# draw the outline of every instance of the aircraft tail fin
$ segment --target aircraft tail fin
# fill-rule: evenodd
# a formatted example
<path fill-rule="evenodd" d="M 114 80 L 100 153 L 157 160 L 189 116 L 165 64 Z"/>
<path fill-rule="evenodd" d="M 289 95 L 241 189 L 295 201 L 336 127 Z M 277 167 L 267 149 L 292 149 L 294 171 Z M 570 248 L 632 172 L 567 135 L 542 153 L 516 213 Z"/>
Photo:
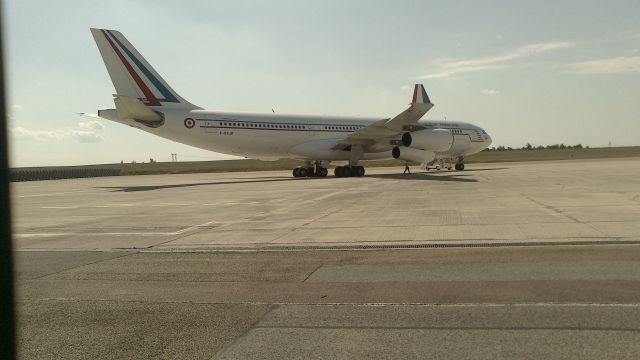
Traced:
<path fill-rule="evenodd" d="M 412 104 L 420 103 L 425 104 L 429 104 L 433 105 L 430 100 L 423 85 L 421 84 L 415 84 L 414 89 L 413 97 L 412 100 Z"/>
<path fill-rule="evenodd" d="M 104 62 L 118 95 L 138 99 L 145 105 L 152 107 L 180 108 L 191 109 L 200 109 L 200 107 L 192 104 L 179 96 L 121 33 L 114 30 L 98 29 L 92 28 L 91 32 L 95 40 Z"/>

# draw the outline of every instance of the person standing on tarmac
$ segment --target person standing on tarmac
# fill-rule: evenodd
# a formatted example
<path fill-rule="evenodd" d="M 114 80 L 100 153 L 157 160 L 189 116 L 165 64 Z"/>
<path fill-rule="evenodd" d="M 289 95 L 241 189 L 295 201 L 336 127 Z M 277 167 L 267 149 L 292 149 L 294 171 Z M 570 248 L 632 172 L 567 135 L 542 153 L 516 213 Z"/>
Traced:
<path fill-rule="evenodd" d="M 411 174 L 410 169 L 408 164 L 408 160 L 406 163 L 405 161 L 405 168 L 403 174 L 407 174 L 407 172 L 410 176 Z"/>

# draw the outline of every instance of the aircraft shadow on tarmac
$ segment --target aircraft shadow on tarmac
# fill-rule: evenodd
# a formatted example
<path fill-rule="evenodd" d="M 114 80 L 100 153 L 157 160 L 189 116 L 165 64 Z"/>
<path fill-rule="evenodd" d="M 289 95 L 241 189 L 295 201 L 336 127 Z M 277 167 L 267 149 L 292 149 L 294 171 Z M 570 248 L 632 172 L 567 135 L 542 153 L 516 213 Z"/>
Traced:
<path fill-rule="evenodd" d="M 500 167 L 498 168 L 472 168 L 470 169 L 468 168 L 463 171 L 463 173 L 472 172 L 487 171 L 504 170 L 511 169 L 507 167 Z"/>
<path fill-rule="evenodd" d="M 172 184 L 162 185 L 152 185 L 130 186 L 101 187 L 96 187 L 103 189 L 110 189 L 114 192 L 129 192 L 146 191 L 166 189 L 177 188 L 213 185 L 226 185 L 233 184 L 254 183 L 273 182 L 286 181 L 292 181 L 303 180 L 305 179 L 285 177 L 277 178 L 272 177 L 267 179 L 250 179 L 230 181 L 205 182 L 195 183 Z"/>
<path fill-rule="evenodd" d="M 110 189 L 114 192 L 131 192 L 146 191 L 166 189 L 188 187 L 214 185 L 222 185 L 252 183 L 276 182 L 285 181 L 323 180 L 329 180 L 333 178 L 331 177 L 325 179 L 319 178 L 304 178 L 282 177 L 261 177 L 257 178 L 229 178 L 224 181 L 191 183 L 181 184 L 153 185 L 129 186 L 105 187 L 96 187 L 103 189 Z M 450 182 L 478 182 L 478 179 L 469 178 L 465 175 L 457 172 L 450 172 L 455 175 L 450 175 L 446 172 L 435 173 L 415 172 L 411 174 L 394 173 L 392 174 L 379 174 L 365 175 L 366 177 L 386 179 L 415 180 L 424 180 Z M 472 169 L 463 171 L 466 172 L 502 170 L 508 168 L 483 168 L 479 169 Z"/>
<path fill-rule="evenodd" d="M 466 169 L 463 173 L 455 171 L 427 172 L 422 171 L 420 172 L 414 172 L 410 174 L 394 173 L 396 174 L 385 174 L 365 175 L 371 177 L 406 180 L 423 180 L 451 182 L 478 182 L 478 179 L 469 178 L 464 173 L 472 172 L 487 171 L 504 170 L 509 168 L 503 167 L 498 168 L 488 168 Z"/>
<path fill-rule="evenodd" d="M 366 175 L 367 177 L 387 179 L 391 179 L 420 181 L 421 180 L 449 182 L 478 182 L 478 180 L 471 178 L 467 178 L 468 175 L 435 175 L 427 173 L 421 172 L 415 172 L 410 174 L 382 174 Z"/>

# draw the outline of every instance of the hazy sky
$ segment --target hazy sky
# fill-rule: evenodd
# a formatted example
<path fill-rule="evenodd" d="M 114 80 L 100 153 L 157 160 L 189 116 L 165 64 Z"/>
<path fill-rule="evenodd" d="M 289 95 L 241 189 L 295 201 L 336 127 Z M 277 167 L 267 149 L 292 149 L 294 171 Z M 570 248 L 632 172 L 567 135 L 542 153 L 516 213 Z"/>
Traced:
<path fill-rule="evenodd" d="M 267 1 L 35 1 L 13 0 L 4 2 L 5 57 L 8 82 L 12 166 L 106 163 L 125 161 L 171 160 L 171 153 L 178 153 L 179 160 L 209 160 L 229 157 L 185 146 L 110 121 L 78 117 L 77 112 L 95 112 L 99 108 L 113 108 L 112 95 L 115 91 L 88 28 L 95 27 L 116 29 L 122 32 L 182 97 L 209 110 L 293 113 L 391 117 L 404 110 L 410 100 L 412 83 L 423 82 L 435 106 L 425 118 L 470 121 L 488 130 L 496 145 L 519 146 L 526 144 L 580 143 L 595 146 L 640 144 L 640 2 L 588 0 L 564 1 L 397 1 Z"/>

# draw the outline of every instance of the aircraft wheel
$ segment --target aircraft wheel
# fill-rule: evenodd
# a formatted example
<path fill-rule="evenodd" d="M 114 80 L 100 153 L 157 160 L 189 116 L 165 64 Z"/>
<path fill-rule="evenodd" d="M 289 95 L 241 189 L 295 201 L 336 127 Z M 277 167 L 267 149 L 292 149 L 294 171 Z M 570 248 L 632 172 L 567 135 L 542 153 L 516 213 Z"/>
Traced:
<path fill-rule="evenodd" d="M 365 168 L 362 166 L 357 166 L 353 168 L 355 169 L 354 170 L 355 176 L 360 177 L 364 176 L 365 172 Z"/>
<path fill-rule="evenodd" d="M 341 166 L 336 166 L 334 170 L 334 175 L 337 177 L 343 177 L 343 167 Z"/>
<path fill-rule="evenodd" d="M 321 177 L 326 177 L 328 174 L 328 169 L 323 167 L 322 166 L 319 170 L 319 172 L 318 176 Z"/>
<path fill-rule="evenodd" d="M 352 176 L 354 172 L 350 166 L 344 166 L 342 172 L 342 176 L 344 177 L 348 177 Z"/>
<path fill-rule="evenodd" d="M 464 164 L 465 163 L 456 163 L 455 168 L 458 171 L 463 171 L 465 167 Z"/>
<path fill-rule="evenodd" d="M 315 176 L 315 171 L 313 167 L 308 167 L 307 169 L 306 167 L 307 175 L 305 176 L 311 177 Z"/>
<path fill-rule="evenodd" d="M 305 168 L 299 168 L 298 171 L 299 177 L 306 177 L 308 174 L 307 169 Z"/>
<path fill-rule="evenodd" d="M 292 172 L 293 176 L 295 177 L 299 177 L 299 168 L 294 168 Z"/>

